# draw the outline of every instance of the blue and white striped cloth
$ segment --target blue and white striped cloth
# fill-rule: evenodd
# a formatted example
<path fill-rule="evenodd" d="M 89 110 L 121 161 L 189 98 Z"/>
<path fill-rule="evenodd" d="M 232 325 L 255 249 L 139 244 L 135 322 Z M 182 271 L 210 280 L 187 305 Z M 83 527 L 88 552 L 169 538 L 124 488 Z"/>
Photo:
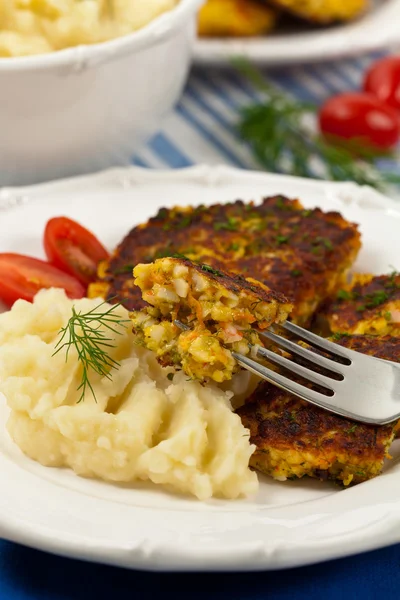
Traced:
<path fill-rule="evenodd" d="M 181 168 L 201 163 L 212 164 L 229 164 L 240 168 L 253 169 L 260 168 L 246 145 L 241 143 L 235 131 L 239 109 L 261 97 L 260 93 L 243 77 L 232 68 L 223 69 L 194 67 L 182 98 L 175 110 L 166 120 L 160 132 L 136 155 L 135 164 L 151 168 Z M 334 62 L 274 69 L 264 70 L 265 78 L 282 90 L 303 101 L 319 104 L 327 98 L 337 93 L 359 89 L 366 69 L 373 61 L 385 55 L 380 52 L 366 56 Z"/>

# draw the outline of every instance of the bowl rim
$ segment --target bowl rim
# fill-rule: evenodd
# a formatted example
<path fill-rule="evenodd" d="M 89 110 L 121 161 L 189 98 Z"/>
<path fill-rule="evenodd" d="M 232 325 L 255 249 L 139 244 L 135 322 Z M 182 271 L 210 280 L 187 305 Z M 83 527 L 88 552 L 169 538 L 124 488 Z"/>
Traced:
<path fill-rule="evenodd" d="M 142 50 L 152 46 L 168 38 L 190 14 L 195 12 L 205 0 L 179 0 L 178 4 L 170 10 L 163 13 L 138 30 L 123 36 L 95 44 L 79 45 L 48 53 L 18 57 L 12 57 L 0 58 L 0 72 L 34 71 L 58 67 L 70 67 L 74 70 L 79 70 L 92 64 L 99 64 L 126 54 Z"/>

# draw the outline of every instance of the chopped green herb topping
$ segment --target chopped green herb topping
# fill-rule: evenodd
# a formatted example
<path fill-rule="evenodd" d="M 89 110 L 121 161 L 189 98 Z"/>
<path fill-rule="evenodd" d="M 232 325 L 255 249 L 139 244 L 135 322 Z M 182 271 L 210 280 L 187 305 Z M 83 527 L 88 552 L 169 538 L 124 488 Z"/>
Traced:
<path fill-rule="evenodd" d="M 353 426 L 346 431 L 346 433 L 354 433 L 358 427 L 357 423 L 356 425 L 355 423 Z"/>
<path fill-rule="evenodd" d="M 333 245 L 330 239 L 321 237 L 320 238 L 316 238 L 325 246 L 325 248 L 331 251 L 332 249 L 333 251 Z"/>
<path fill-rule="evenodd" d="M 351 300 L 352 298 L 352 293 L 346 290 L 342 289 L 337 292 L 337 299 L 340 300 Z"/>
<path fill-rule="evenodd" d="M 345 332 L 337 332 L 332 335 L 332 339 L 335 341 L 339 341 L 340 340 L 344 337 L 349 337 L 350 335 L 349 333 Z"/>
<path fill-rule="evenodd" d="M 156 220 L 162 220 L 168 217 L 168 209 L 164 208 L 160 208 L 156 216 L 155 217 Z"/>
<path fill-rule="evenodd" d="M 291 276 L 295 277 L 299 277 L 303 274 L 301 270 L 297 269 L 294 269 L 290 272 Z"/>
<path fill-rule="evenodd" d="M 240 245 L 237 243 L 231 243 L 228 247 L 228 251 L 238 251 L 240 249 Z"/>
<path fill-rule="evenodd" d="M 277 243 L 280 244 L 284 244 L 288 242 L 289 238 L 289 236 L 281 235 L 277 235 L 276 238 Z"/>
<path fill-rule="evenodd" d="M 218 222 L 214 224 L 214 229 L 217 231 L 223 230 L 236 231 L 238 230 L 238 225 L 237 220 L 232 217 L 229 217 L 226 222 Z"/>
<path fill-rule="evenodd" d="M 177 227 L 177 228 L 182 229 L 186 228 L 187 227 L 191 224 L 191 216 L 187 215 L 186 215 L 178 222 Z"/>
<path fill-rule="evenodd" d="M 136 265 L 131 264 L 127 264 L 122 266 L 116 270 L 114 272 L 115 275 L 127 273 L 132 273 L 135 266 Z"/>
<path fill-rule="evenodd" d="M 357 312 L 362 312 L 367 309 L 371 309 L 379 306 L 389 300 L 389 296 L 385 291 L 381 290 L 377 290 L 376 292 L 366 295 L 366 302 L 356 308 Z"/>
<path fill-rule="evenodd" d="M 202 264 L 201 266 L 201 270 L 208 273 L 212 274 L 219 277 L 223 277 L 223 273 L 217 270 L 206 264 Z"/>

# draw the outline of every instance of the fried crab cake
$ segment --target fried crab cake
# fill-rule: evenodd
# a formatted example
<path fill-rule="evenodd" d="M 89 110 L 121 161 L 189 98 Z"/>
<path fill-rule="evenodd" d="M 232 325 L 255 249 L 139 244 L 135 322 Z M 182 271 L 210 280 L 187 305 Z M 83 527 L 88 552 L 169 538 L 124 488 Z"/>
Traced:
<path fill-rule="evenodd" d="M 277 11 L 257 0 L 208 0 L 199 11 L 198 30 L 200 36 L 217 37 L 224 37 L 228 36 L 239 37 L 254 36 L 264 34 L 273 29 L 277 21 Z"/>
<path fill-rule="evenodd" d="M 131 230 L 114 252 L 110 260 L 100 265 L 98 282 L 90 286 L 89 293 L 90 297 L 101 295 L 111 302 L 120 302 L 130 310 L 139 309 L 145 306 L 138 287 L 133 284 L 132 268 L 140 263 L 149 263 L 159 258 L 181 254 L 193 261 L 210 265 L 215 269 L 240 274 L 247 278 L 252 278 L 289 298 L 295 305 L 290 319 L 303 326 L 308 324 L 316 310 L 342 286 L 361 246 L 360 234 L 356 225 L 349 222 L 336 212 L 325 212 L 318 208 L 306 210 L 299 200 L 291 200 L 281 195 L 265 198 L 260 204 L 239 202 L 224 204 L 216 204 L 209 206 L 161 208 L 155 217 Z"/>
<path fill-rule="evenodd" d="M 135 283 L 140 289 L 144 300 L 150 306 L 131 314 L 133 329 L 140 343 L 156 353 L 162 364 L 179 366 L 192 378 L 203 381 L 212 380 L 219 382 L 231 379 L 232 375 L 240 369 L 232 355 L 232 351 L 248 354 L 252 345 L 261 343 L 254 327 L 265 329 L 273 323 L 280 323 L 286 320 L 292 306 L 284 296 L 274 292 L 251 278 L 247 279 L 218 270 L 204 264 L 196 264 L 186 259 L 176 258 L 163 258 L 149 264 L 140 264 L 134 268 Z M 181 321 L 188 330 L 183 331 L 174 324 L 175 319 Z"/>
<path fill-rule="evenodd" d="M 294 479 L 308 476 L 323 480 L 330 479 L 345 485 L 356 484 L 374 477 L 381 472 L 385 457 L 389 457 L 388 451 L 398 428 L 396 423 L 385 426 L 373 426 L 361 424 L 330 413 L 307 402 L 297 399 L 294 395 L 279 389 L 268 383 L 261 383 L 257 389 L 244 406 L 237 410 L 245 427 L 251 430 L 250 440 L 257 448 L 250 460 L 250 466 L 277 479 Z M 373 336 L 352 336 L 344 335 L 336 342 L 345 347 L 384 359 L 400 362 L 400 338 L 386 337 L 379 339 Z"/>
<path fill-rule="evenodd" d="M 336 299 L 323 310 L 319 319 L 323 323 L 327 324 L 332 333 L 346 333 L 360 335 L 364 334 L 380 336 L 400 336 L 400 273 L 394 272 L 389 275 L 376 276 L 370 275 L 354 275 L 350 284 L 337 292 Z"/>
<path fill-rule="evenodd" d="M 364 12 L 369 4 L 368 0 L 275 0 L 271 0 L 272 5 L 293 15 L 311 22 L 318 25 L 324 25 L 337 22 L 352 20 Z"/>

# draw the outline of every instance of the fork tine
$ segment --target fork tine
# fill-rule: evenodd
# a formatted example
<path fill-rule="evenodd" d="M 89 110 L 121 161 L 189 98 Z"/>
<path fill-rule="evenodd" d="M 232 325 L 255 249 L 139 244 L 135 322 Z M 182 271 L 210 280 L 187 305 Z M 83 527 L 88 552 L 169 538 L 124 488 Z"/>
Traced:
<path fill-rule="evenodd" d="M 351 361 L 351 360 L 345 349 L 341 347 L 340 348 L 335 344 L 294 324 L 294 323 L 287 321 L 280 325 L 288 331 L 296 335 L 301 339 L 320 348 L 321 349 L 339 357 L 343 359 Z"/>
<path fill-rule="evenodd" d="M 342 367 L 347 367 L 347 365 L 340 364 L 327 357 L 321 355 L 301 346 L 294 342 L 269 331 L 257 331 L 260 337 L 263 337 L 271 341 L 277 345 L 287 350 L 291 353 L 306 359 L 311 362 L 338 375 L 343 375 L 342 370 L 341 372 Z"/>
<path fill-rule="evenodd" d="M 245 356 L 235 352 L 232 352 L 232 354 L 239 364 L 243 367 L 279 387 L 307 401 L 322 407 L 325 408 L 329 408 L 330 406 L 328 401 L 330 397 L 293 381 L 286 377 L 268 368 Z M 337 408 L 333 409 L 337 412 Z"/>
<path fill-rule="evenodd" d="M 283 367 L 292 372 L 318 385 L 324 386 L 332 391 L 337 391 L 340 382 L 324 375 L 316 373 L 312 370 L 288 359 L 268 349 L 260 347 L 257 347 L 257 355 L 262 357 L 278 365 Z"/>
<path fill-rule="evenodd" d="M 394 422 L 400 418 L 400 413 L 392 414 L 384 418 L 368 417 L 357 414 L 341 407 L 330 403 L 333 398 L 294 382 L 282 375 L 273 371 L 251 359 L 238 353 L 233 352 L 232 354 L 237 361 L 241 366 L 254 373 L 263 379 L 304 400 L 329 411 L 349 419 L 368 424 L 375 425 L 385 425 Z"/>

